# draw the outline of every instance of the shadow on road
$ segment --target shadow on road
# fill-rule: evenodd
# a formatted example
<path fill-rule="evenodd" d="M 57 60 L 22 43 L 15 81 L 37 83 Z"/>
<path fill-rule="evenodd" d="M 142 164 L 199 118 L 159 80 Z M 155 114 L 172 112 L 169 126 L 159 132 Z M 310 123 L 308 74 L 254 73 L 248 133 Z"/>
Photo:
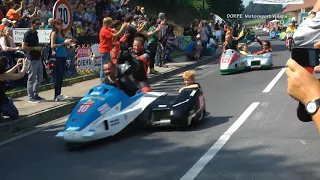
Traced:
<path fill-rule="evenodd" d="M 219 138 L 220 135 L 216 136 L 209 132 L 204 132 L 196 134 L 192 131 L 182 132 L 162 132 L 145 136 L 149 132 L 144 132 L 106 139 L 91 145 L 71 151 L 64 150 L 62 141 L 54 138 L 55 131 L 51 132 L 41 132 L 42 136 L 34 135 L 24 138 L 23 143 L 23 149 L 21 149 L 21 143 L 13 143 L 1 148 L 1 160 L 6 163 L 0 163 L 2 180 L 17 179 L 44 179 L 48 180 L 61 179 L 94 179 L 98 180 L 113 179 L 128 179 L 132 180 L 151 179 L 180 179 L 207 151 Z M 319 165 L 311 162 L 299 162 L 286 158 L 286 152 L 276 154 L 272 151 L 274 147 L 265 145 L 255 146 L 245 145 L 243 138 L 238 140 L 241 145 L 233 146 L 227 143 L 215 156 L 197 176 L 201 179 L 257 179 L 261 180 L 280 179 L 316 179 L 320 178 L 316 173 Z M 208 118 L 207 122 L 204 122 L 203 126 L 207 126 L 208 122 L 212 118 Z M 167 134 L 170 133 L 170 138 L 166 137 L 161 134 Z M 210 141 L 204 137 L 213 137 Z M 211 121 L 218 121 L 214 116 Z M 228 118 L 222 117 L 223 121 Z"/>

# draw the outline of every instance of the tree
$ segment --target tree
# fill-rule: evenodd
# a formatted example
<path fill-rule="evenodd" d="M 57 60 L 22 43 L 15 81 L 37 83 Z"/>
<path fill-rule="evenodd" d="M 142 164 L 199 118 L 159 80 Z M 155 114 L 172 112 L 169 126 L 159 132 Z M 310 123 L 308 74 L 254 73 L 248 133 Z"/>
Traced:
<path fill-rule="evenodd" d="M 138 5 L 146 7 L 147 12 L 151 11 L 153 15 L 159 12 L 164 12 L 168 15 L 170 15 L 170 18 L 176 20 L 176 18 L 179 22 L 184 21 L 189 21 L 196 18 L 202 19 L 203 5 L 203 0 L 134 0 L 133 5 Z M 209 16 L 210 12 L 212 12 L 222 17 L 222 18 L 226 18 L 227 13 L 242 13 L 244 9 L 243 2 L 242 0 L 223 0 L 223 2 L 220 0 L 204 0 L 205 4 L 204 12 L 205 14 L 205 19 L 211 18 Z"/>
<path fill-rule="evenodd" d="M 243 1 L 241 0 L 223 0 L 223 4 L 221 0 L 209 0 L 210 6 L 210 10 L 214 13 L 218 15 L 223 18 L 225 18 L 227 14 L 238 14 L 243 12 L 245 8 L 244 9 Z"/>
<path fill-rule="evenodd" d="M 248 6 L 245 8 L 244 13 L 244 14 L 259 15 L 269 15 L 281 12 L 283 8 L 281 4 L 254 4 L 253 1 L 250 1 Z"/>

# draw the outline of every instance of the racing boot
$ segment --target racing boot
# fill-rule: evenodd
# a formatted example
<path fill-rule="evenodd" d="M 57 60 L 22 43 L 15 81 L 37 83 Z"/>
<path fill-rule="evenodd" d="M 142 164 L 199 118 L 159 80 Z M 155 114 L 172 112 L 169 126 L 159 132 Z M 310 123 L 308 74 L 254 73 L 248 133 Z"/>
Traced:
<path fill-rule="evenodd" d="M 317 12 L 315 17 L 312 19 L 308 18 L 303 21 L 299 26 L 294 34 L 293 39 L 295 43 L 295 47 L 306 48 L 314 48 L 314 44 L 320 41 L 320 12 Z"/>

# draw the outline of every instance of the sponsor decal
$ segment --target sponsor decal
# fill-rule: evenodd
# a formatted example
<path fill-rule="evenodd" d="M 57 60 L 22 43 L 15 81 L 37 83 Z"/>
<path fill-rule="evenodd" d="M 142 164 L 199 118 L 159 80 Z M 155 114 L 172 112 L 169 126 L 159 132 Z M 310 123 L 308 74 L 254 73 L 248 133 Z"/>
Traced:
<path fill-rule="evenodd" d="M 68 131 L 70 132 L 66 132 L 64 133 L 69 136 L 73 136 L 77 133 L 76 132 L 72 132 Z"/>
<path fill-rule="evenodd" d="M 100 95 L 102 93 L 100 92 L 93 92 L 89 95 Z"/>
<path fill-rule="evenodd" d="M 79 127 L 70 127 L 65 130 L 67 131 L 75 131 L 81 128 Z"/>
<path fill-rule="evenodd" d="M 199 102 L 200 108 L 202 108 L 204 104 L 204 99 L 203 94 L 200 94 L 199 97 Z"/>
<path fill-rule="evenodd" d="M 83 103 L 79 106 L 79 110 L 78 108 L 77 113 L 81 114 L 86 113 L 93 104 L 93 102 L 85 102 L 87 103 Z"/>
<path fill-rule="evenodd" d="M 105 104 L 98 108 L 98 112 L 99 111 L 101 115 L 105 113 L 111 109 L 107 103 L 105 103 Z"/>
<path fill-rule="evenodd" d="M 120 120 L 119 119 L 115 119 L 110 121 L 111 126 L 112 126 L 116 125 L 120 123 Z"/>
<path fill-rule="evenodd" d="M 246 63 L 242 62 L 238 64 L 238 67 L 242 67 L 246 65 L 244 64 Z"/>
<path fill-rule="evenodd" d="M 231 58 L 222 58 L 221 62 L 224 63 L 229 63 L 231 60 Z"/>
<path fill-rule="evenodd" d="M 197 91 L 195 90 L 193 90 L 190 95 L 190 97 L 193 97 Z"/>
<path fill-rule="evenodd" d="M 126 113 L 124 116 L 124 120 L 127 120 L 128 119 L 128 115 Z"/>
<path fill-rule="evenodd" d="M 119 110 L 119 106 L 118 107 L 117 105 L 116 110 Z"/>
<path fill-rule="evenodd" d="M 101 100 L 102 101 L 106 99 L 98 96 L 88 96 L 90 97 L 86 97 L 81 100 Z"/>

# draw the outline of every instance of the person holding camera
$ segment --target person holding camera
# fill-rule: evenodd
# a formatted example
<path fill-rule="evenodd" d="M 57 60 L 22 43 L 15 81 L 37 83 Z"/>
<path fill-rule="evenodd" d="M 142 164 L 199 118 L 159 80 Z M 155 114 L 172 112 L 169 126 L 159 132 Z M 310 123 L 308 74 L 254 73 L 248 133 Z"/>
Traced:
<path fill-rule="evenodd" d="M 6 95 L 6 88 L 5 81 L 10 80 L 17 80 L 21 78 L 25 75 L 28 65 L 28 64 L 27 60 L 23 59 L 22 58 L 17 61 L 16 65 L 11 68 L 11 69 L 7 70 L 8 64 L 8 58 L 5 56 L 0 56 L 0 115 L 0 119 L 4 118 L 1 116 L 9 116 L 9 118 L 14 119 L 18 118 L 19 116 L 19 112 L 15 105 L 14 106 L 13 100 Z M 21 64 L 22 66 L 21 70 L 20 68 Z M 18 69 L 18 73 L 14 73 L 17 71 Z"/>
<path fill-rule="evenodd" d="M 320 83 L 318 79 L 317 79 L 311 74 L 303 67 L 298 64 L 295 60 L 289 59 L 287 62 L 287 68 L 286 72 L 288 84 L 287 90 L 289 95 L 298 101 L 304 106 L 307 113 L 301 111 L 304 109 L 299 109 L 299 107 L 302 108 L 303 106 L 298 107 L 298 116 L 301 121 L 302 120 L 311 117 L 315 123 L 320 133 L 320 113 L 319 109 L 320 105 Z M 304 117 L 299 117 L 302 112 Z"/>

